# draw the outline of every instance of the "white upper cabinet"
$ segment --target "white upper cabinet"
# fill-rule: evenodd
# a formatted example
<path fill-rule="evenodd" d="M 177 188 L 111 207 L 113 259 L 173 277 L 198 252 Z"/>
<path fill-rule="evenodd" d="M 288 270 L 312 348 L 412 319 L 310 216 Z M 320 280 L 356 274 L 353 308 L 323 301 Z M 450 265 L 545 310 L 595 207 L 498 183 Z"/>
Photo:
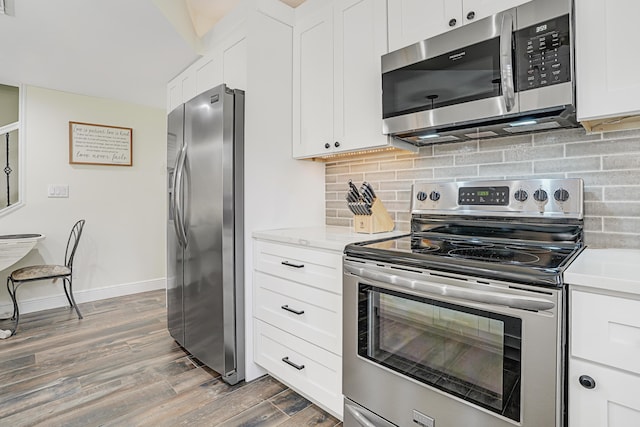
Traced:
<path fill-rule="evenodd" d="M 640 3 L 636 0 L 575 0 L 576 25 L 576 63 L 577 117 L 588 129 L 599 124 L 609 118 L 625 116 L 634 116 L 640 114 L 640 78 L 638 72 L 640 60 L 632 45 L 640 38 L 640 28 L 637 23 L 637 17 L 640 13 Z"/>
<path fill-rule="evenodd" d="M 388 28 L 389 50 L 393 51 L 433 36 L 450 30 L 460 25 L 459 21 L 462 14 L 462 0 L 393 0 L 389 2 L 388 19 Z M 449 21 L 456 20 L 454 27 L 449 25 Z"/>
<path fill-rule="evenodd" d="M 309 1 L 301 6 L 294 30 L 293 103 L 293 158 L 309 158 L 327 156 L 340 153 L 387 147 L 396 143 L 382 133 L 381 78 L 380 66 L 381 56 L 387 52 L 386 32 L 387 0 L 336 0 L 332 2 L 322 1 Z"/>
<path fill-rule="evenodd" d="M 169 112 L 196 95 L 195 78 L 195 66 L 197 63 L 192 65 L 168 83 L 167 108 Z"/>
<path fill-rule="evenodd" d="M 333 77 L 333 10 L 331 2 L 327 2 L 325 7 L 304 18 L 296 21 L 293 38 L 293 156 L 297 158 L 302 157 L 311 157 L 324 154 L 334 146 L 333 133 L 333 108 L 334 102 Z"/>
<path fill-rule="evenodd" d="M 483 18 L 530 1 L 531 0 L 393 0 L 389 2 L 388 16 L 389 50 L 393 51 Z"/>
<path fill-rule="evenodd" d="M 382 107 L 381 56 L 387 52 L 386 31 L 380 29 L 385 29 L 386 17 L 386 1 L 374 0 L 343 0 L 335 3 L 334 14 L 335 21 L 334 60 L 334 97 L 335 101 L 334 116 L 334 139 L 341 144 L 339 148 L 345 151 L 351 151 L 386 145 L 389 139 L 382 132 Z"/>
<path fill-rule="evenodd" d="M 205 55 L 168 83 L 167 104 L 168 111 L 172 111 L 176 107 L 203 92 L 223 83 L 234 89 L 246 89 L 246 32 L 244 26 L 240 25 L 224 37 Z"/>

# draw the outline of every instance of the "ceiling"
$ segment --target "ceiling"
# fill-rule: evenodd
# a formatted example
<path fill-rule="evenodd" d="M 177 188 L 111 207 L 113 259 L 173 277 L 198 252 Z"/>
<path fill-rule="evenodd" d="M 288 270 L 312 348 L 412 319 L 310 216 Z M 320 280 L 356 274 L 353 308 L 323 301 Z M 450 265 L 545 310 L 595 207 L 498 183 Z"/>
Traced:
<path fill-rule="evenodd" d="M 3 43 L 0 49 L 0 84 L 24 84 L 86 95 L 115 99 L 142 105 L 166 108 L 166 83 L 198 58 L 199 37 L 207 31 L 240 0 L 65 0 L 61 2 L 37 0 L 0 0 L 0 6 L 4 3 L 8 14 L 0 14 L 0 39 Z M 279 0 L 295 8 L 305 0 Z"/>

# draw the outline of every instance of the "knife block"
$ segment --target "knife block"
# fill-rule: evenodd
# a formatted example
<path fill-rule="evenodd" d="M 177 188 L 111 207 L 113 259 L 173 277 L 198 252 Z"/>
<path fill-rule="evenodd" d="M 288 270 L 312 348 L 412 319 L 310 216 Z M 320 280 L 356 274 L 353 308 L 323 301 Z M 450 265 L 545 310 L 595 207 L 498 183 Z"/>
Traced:
<path fill-rule="evenodd" d="M 381 201 L 377 198 L 375 198 L 371 207 L 372 215 L 354 215 L 354 231 L 358 233 L 378 233 L 392 231 L 395 225 L 393 220 Z"/>

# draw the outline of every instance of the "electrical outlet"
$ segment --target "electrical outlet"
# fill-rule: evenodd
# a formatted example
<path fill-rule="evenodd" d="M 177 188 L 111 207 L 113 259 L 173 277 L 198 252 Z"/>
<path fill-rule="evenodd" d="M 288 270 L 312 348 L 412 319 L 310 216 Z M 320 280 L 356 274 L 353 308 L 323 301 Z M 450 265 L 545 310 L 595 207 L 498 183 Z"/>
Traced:
<path fill-rule="evenodd" d="M 48 184 L 48 197 L 51 198 L 68 198 L 69 196 L 69 186 L 67 185 L 54 185 L 50 184 L 49 186 Z"/>

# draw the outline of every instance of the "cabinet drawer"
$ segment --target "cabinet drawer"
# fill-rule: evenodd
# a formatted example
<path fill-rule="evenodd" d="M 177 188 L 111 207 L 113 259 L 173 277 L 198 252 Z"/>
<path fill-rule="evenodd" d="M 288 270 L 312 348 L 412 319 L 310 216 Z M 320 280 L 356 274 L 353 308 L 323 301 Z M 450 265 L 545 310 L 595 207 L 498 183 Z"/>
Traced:
<path fill-rule="evenodd" d="M 640 395 L 637 391 L 640 387 L 640 377 L 614 369 L 577 359 L 570 359 L 569 364 L 569 427 L 623 427 L 640 426 Z M 580 384 L 579 379 L 581 375 L 587 375 L 595 381 L 595 388 L 587 389 Z"/>
<path fill-rule="evenodd" d="M 570 327 L 571 341 L 571 355 L 594 361 L 640 374 L 640 301 L 636 300 L 590 293 L 576 290 L 571 290 L 571 323 Z"/>
<path fill-rule="evenodd" d="M 255 272 L 254 279 L 255 288 L 254 293 L 254 316 L 270 324 L 339 355 L 341 354 L 342 340 L 342 318 L 341 296 L 263 273 Z"/>
<path fill-rule="evenodd" d="M 263 367 L 272 375 L 317 404 L 342 419 L 342 393 L 341 389 L 342 371 L 341 358 L 331 353 L 259 320 L 254 319 L 254 361 Z"/>
<path fill-rule="evenodd" d="M 317 249 L 310 249 L 297 246 L 258 241 L 255 247 L 255 266 L 256 270 L 325 290 L 342 294 L 342 254 L 337 252 L 330 252 Z"/>

